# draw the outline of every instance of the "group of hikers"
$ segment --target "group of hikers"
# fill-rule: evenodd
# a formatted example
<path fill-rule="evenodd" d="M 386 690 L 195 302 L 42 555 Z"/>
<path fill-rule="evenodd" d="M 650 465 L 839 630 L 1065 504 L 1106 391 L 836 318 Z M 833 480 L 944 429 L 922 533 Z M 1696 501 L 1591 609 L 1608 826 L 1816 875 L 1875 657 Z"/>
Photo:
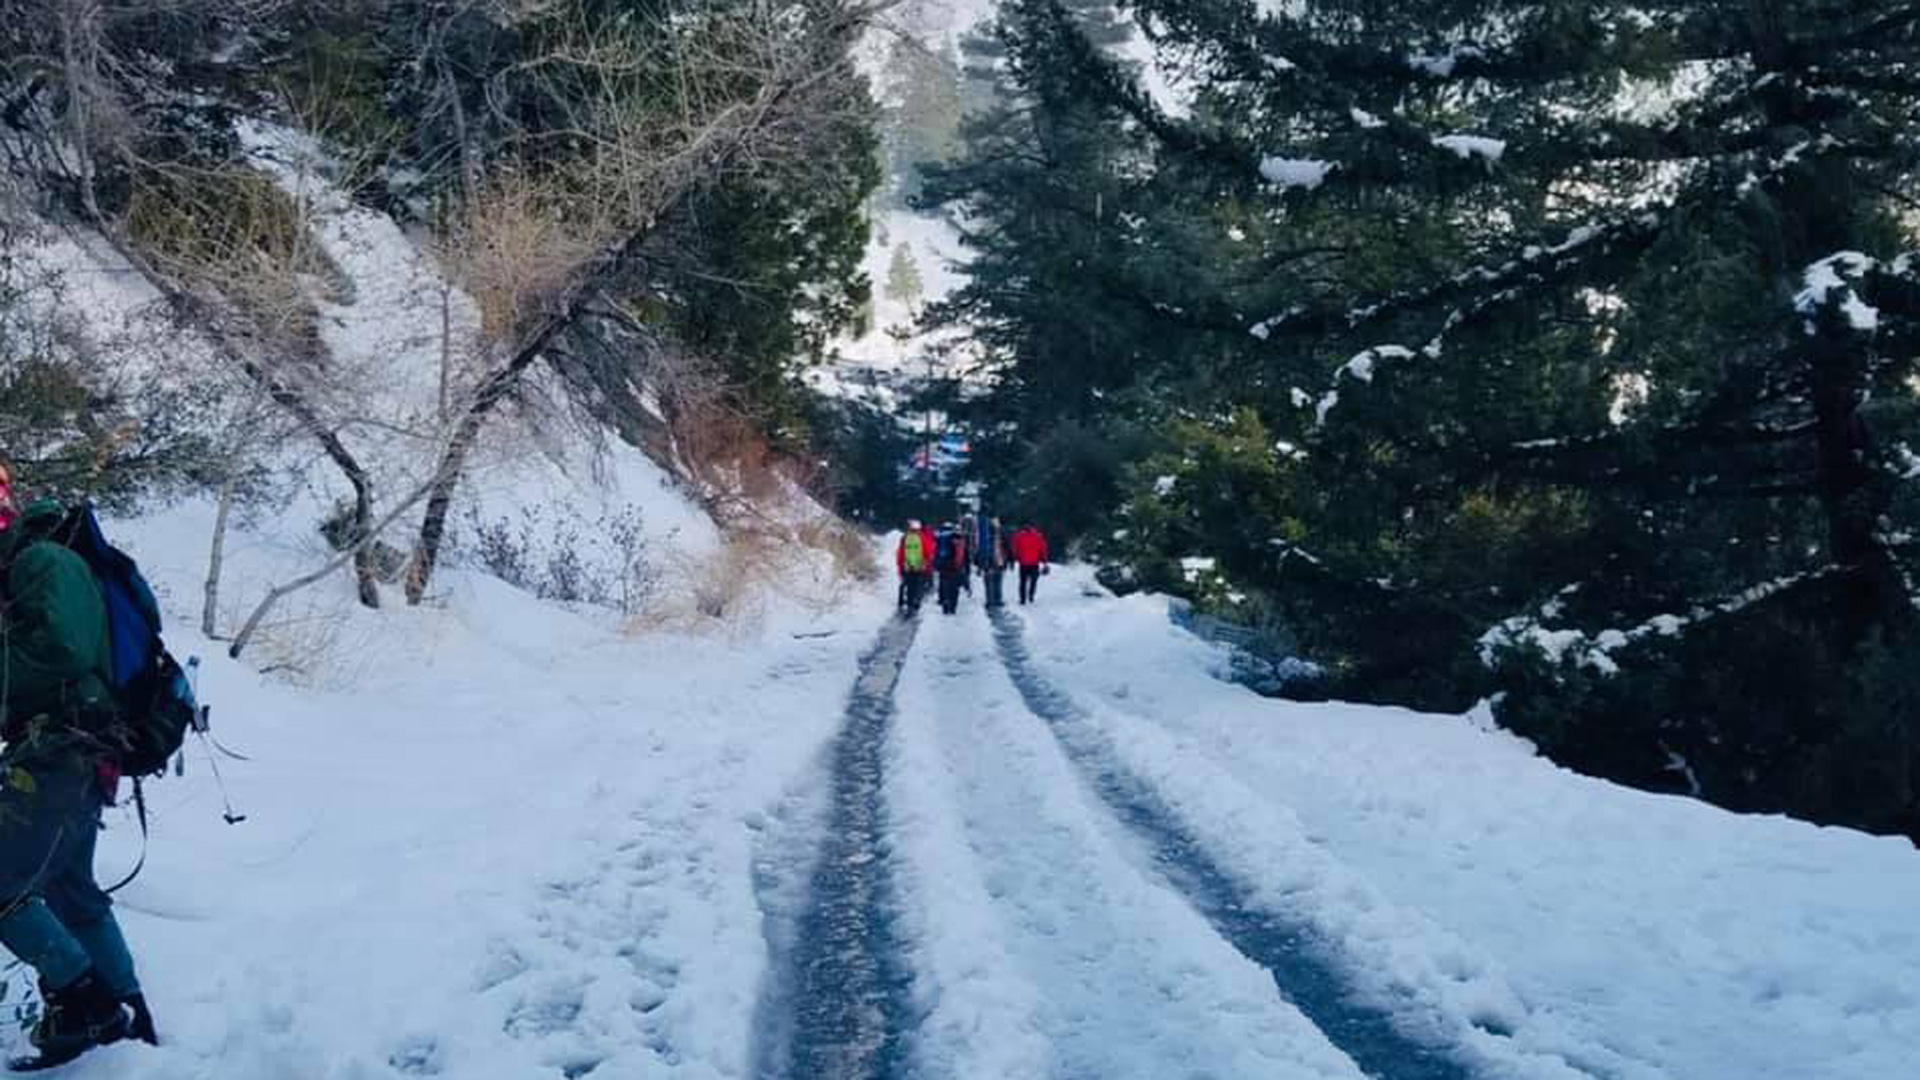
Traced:
<path fill-rule="evenodd" d="M 1034 602 L 1040 577 L 1049 572 L 1050 554 L 1044 534 L 1030 522 L 1009 533 L 1000 518 L 968 516 L 960 521 L 943 523 L 938 529 L 929 529 L 918 520 L 908 520 L 896 549 L 896 565 L 899 576 L 899 607 L 910 616 L 917 613 L 929 589 L 935 590 L 943 614 L 955 614 L 962 591 L 971 596 L 973 574 L 977 569 L 985 587 L 987 609 L 1004 607 L 1003 578 L 1009 567 L 1017 570 L 1018 602 L 1023 605 Z"/>
<path fill-rule="evenodd" d="M 105 595 L 92 565 L 54 535 L 69 516 L 57 501 L 24 499 L 6 462 L 0 460 L 0 741 L 0 944 L 37 973 L 42 1005 L 28 1036 L 35 1054 L 8 1062 L 15 1071 L 32 1071 L 68 1062 L 91 1048 L 129 1038 L 157 1041 L 127 944 L 92 866 L 103 808 L 116 798 L 127 757 L 113 731 L 123 712 L 116 700 L 112 634 Z"/>

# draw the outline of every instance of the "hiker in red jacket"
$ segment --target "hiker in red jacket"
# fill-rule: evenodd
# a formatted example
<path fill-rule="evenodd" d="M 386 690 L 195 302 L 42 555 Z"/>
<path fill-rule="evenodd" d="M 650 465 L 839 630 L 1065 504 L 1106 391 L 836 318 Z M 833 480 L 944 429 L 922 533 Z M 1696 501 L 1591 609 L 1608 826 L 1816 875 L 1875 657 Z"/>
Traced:
<path fill-rule="evenodd" d="M 909 614 L 916 614 L 924 597 L 934 569 L 936 546 L 934 534 L 917 520 L 909 520 L 896 551 L 896 565 L 900 578 L 900 606 Z"/>
<path fill-rule="evenodd" d="M 1050 557 L 1047 542 L 1043 534 L 1031 523 L 1027 523 L 1014 533 L 1009 544 L 1015 562 L 1019 568 L 1019 602 L 1023 605 L 1033 602 L 1039 578 L 1047 572 Z"/>

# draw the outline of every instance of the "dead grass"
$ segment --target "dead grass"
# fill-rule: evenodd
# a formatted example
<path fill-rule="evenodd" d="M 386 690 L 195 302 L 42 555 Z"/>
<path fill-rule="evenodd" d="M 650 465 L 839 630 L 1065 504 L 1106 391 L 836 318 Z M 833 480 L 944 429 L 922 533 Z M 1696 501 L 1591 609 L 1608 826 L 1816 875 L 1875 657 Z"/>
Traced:
<path fill-rule="evenodd" d="M 565 291 L 580 268 L 590 260 L 607 236 L 610 225 L 582 212 L 579 203 L 515 170 L 494 177 L 449 227 L 437 246 L 441 263 L 478 307 L 484 341 L 499 345 L 511 344 L 526 325 Z"/>
<path fill-rule="evenodd" d="M 281 189 L 271 178 L 242 165 L 213 168 L 152 169 L 143 174 L 131 195 L 124 223 L 127 239 L 162 272 L 201 297 L 219 298 L 227 310 L 242 321 L 247 334 L 271 348 L 299 355 L 315 351 L 318 338 L 317 299 L 342 300 L 349 287 L 310 229 L 311 208 Z"/>

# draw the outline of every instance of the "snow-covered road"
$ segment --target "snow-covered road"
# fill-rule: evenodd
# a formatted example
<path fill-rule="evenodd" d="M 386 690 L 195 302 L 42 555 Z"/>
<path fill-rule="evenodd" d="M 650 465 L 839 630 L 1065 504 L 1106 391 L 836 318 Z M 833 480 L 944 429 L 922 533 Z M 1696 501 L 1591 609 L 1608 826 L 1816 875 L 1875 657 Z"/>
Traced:
<path fill-rule="evenodd" d="M 991 935 L 997 946 L 991 955 L 952 952 L 963 964 L 923 963 L 917 975 L 938 1031 L 964 1026 L 942 1015 L 945 985 L 981 980 L 1006 984 L 1030 1009 L 998 1017 L 1005 1030 L 975 1029 L 969 1043 L 925 1048 L 922 1075 L 953 1078 L 988 1075 L 980 1054 L 1002 1054 L 1004 1044 L 1025 1041 L 1035 1050 L 1026 1062 L 995 1061 L 993 1076 L 1124 1078 L 1276 1076 L 1342 1078 L 1361 1075 L 1301 1014 L 1280 998 L 1267 974 L 1233 949 L 1164 877 L 1149 865 L 1097 795 L 1082 784 L 1043 721 L 1028 710 L 1000 662 L 984 620 L 972 615 L 930 624 L 903 681 L 897 732 L 899 767 L 888 791 L 912 790 L 962 843 L 922 845 L 905 836 L 895 848 L 901 861 L 918 864 L 918 877 L 946 888 L 962 877 L 966 893 L 986 901 L 973 932 Z"/>
<path fill-rule="evenodd" d="M 1911 844 L 1631 791 L 1556 769 L 1523 742 L 1471 718 L 1268 701 L 1213 677 L 1224 658 L 1169 624 L 1163 599 L 1110 596 L 1064 567 L 1034 608 L 899 620 L 881 588 L 832 613 L 790 612 L 757 639 L 631 638 L 474 576 L 438 610 L 355 615 L 371 660 L 341 689 L 289 688 L 217 658 L 208 669 L 225 736 L 250 754 L 226 774 L 249 822 L 220 826 L 218 792 L 204 769 L 155 785 L 154 859 L 121 899 L 168 1045 L 111 1048 L 68 1070 L 75 1080 L 348 1080 L 660 1077 L 669 1080 L 1267 1080 L 1840 1080 L 1899 1075 L 1920 1035 L 1920 935 L 1910 915 L 1920 864 Z M 103 843 L 103 874 L 130 863 L 138 837 L 117 814 Z"/>

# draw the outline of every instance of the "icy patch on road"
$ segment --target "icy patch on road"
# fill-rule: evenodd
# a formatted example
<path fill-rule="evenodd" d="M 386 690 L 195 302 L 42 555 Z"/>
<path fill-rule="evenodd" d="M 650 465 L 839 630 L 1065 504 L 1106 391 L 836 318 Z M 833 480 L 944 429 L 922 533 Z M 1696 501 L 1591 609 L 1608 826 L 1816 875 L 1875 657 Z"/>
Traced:
<path fill-rule="evenodd" d="M 872 652 L 864 659 L 846 713 L 847 721 L 832 749 L 831 810 L 808 897 L 793 931 L 792 954 L 772 996 L 792 1011 L 786 1046 L 771 1050 L 776 1075 L 791 1080 L 884 1080 L 905 1075 L 905 1041 L 909 1026 L 905 1006 L 905 977 L 892 925 L 895 907 L 882 829 L 886 818 L 883 794 L 883 745 L 894 714 L 893 693 L 906 655 L 913 643 L 918 622 L 892 619 L 883 628 Z"/>

